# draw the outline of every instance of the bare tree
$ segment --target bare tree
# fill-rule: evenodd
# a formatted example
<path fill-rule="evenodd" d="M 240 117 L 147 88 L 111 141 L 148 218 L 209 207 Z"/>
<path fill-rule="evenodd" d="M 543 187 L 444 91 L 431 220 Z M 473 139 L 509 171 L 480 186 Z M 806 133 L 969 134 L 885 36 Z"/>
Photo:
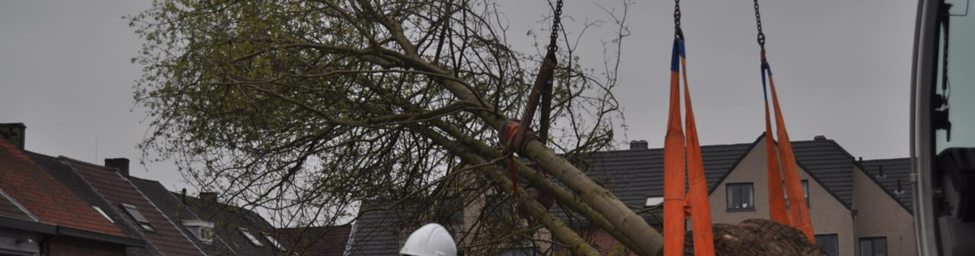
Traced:
<path fill-rule="evenodd" d="M 599 254 L 536 199 L 542 194 L 591 222 L 640 255 L 655 255 L 661 250 L 661 237 L 646 222 L 577 168 L 587 153 L 609 148 L 613 141 L 613 128 L 622 117 L 611 91 L 618 82 L 616 74 L 622 40 L 628 33 L 625 26 L 626 1 L 621 12 L 607 11 L 619 33 L 607 43 L 605 65 L 601 70 L 581 66 L 576 51 L 584 30 L 570 40 L 564 31 L 553 108 L 553 150 L 536 141 L 529 142 L 515 168 L 521 185 L 539 192 L 513 194 L 504 154 L 498 142 L 498 133 L 507 119 L 520 111 L 541 56 L 513 50 L 505 38 L 509 28 L 495 4 L 485 0 L 390 1 L 193 1 L 157 0 L 152 8 L 129 19 L 139 35 L 146 41 L 135 62 L 144 66 L 144 74 L 135 87 L 135 100 L 148 110 L 151 132 L 140 146 L 148 160 L 175 159 L 185 177 L 204 190 L 221 191 L 226 197 L 274 215 L 278 226 L 326 225 L 350 217 L 363 200 L 382 199 L 426 209 L 425 221 L 465 207 L 476 198 L 491 198 L 485 204 L 516 206 L 532 220 L 527 225 L 518 218 L 501 218 L 503 225 L 466 225 L 465 233 L 493 243 L 474 243 L 463 246 L 473 251 L 518 241 L 554 244 L 580 255 Z M 541 241 L 534 234 L 542 229 L 552 232 L 552 240 Z M 497 217 L 482 213 L 479 221 Z"/>

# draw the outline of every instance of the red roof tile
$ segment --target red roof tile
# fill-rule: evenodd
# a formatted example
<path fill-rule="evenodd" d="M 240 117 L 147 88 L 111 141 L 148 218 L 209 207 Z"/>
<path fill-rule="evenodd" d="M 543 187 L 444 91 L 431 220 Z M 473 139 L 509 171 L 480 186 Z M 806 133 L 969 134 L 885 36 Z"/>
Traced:
<path fill-rule="evenodd" d="M 118 236 L 127 236 L 121 230 L 102 216 L 53 177 L 41 169 L 21 151 L 5 140 L 0 139 L 0 187 L 8 194 L 42 222 L 68 227 L 81 229 Z"/>
<path fill-rule="evenodd" d="M 204 255 L 187 237 L 178 230 L 174 223 L 181 220 L 170 220 L 160 212 L 158 208 L 152 203 L 128 180 L 123 177 L 113 169 L 106 167 L 68 158 L 62 156 L 61 159 L 66 161 L 70 165 L 102 195 L 109 201 L 121 212 L 126 212 L 120 204 L 128 204 L 137 207 L 139 211 L 157 232 L 148 232 L 141 229 L 130 216 L 126 216 L 125 220 L 133 223 L 136 228 L 162 253 L 168 255 Z"/>

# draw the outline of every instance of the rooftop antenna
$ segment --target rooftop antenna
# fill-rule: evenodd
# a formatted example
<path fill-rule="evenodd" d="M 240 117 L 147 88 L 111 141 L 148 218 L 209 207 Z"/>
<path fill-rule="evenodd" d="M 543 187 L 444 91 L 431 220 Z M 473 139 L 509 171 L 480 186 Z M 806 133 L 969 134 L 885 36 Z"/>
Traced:
<path fill-rule="evenodd" d="M 98 141 L 96 136 L 95 139 L 95 158 L 93 162 L 93 163 L 97 163 L 99 158 L 98 157 Z"/>

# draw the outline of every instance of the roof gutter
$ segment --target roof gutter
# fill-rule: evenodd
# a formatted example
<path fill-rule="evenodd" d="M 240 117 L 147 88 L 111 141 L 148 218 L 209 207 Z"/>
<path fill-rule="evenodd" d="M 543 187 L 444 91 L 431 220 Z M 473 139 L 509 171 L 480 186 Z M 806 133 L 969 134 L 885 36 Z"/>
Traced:
<path fill-rule="evenodd" d="M 129 247 L 136 247 L 141 248 L 145 247 L 145 241 L 140 239 L 106 234 L 85 230 L 62 226 L 48 224 L 32 221 L 0 216 L 0 227 L 48 235 L 57 235 L 109 243 L 123 245 Z"/>

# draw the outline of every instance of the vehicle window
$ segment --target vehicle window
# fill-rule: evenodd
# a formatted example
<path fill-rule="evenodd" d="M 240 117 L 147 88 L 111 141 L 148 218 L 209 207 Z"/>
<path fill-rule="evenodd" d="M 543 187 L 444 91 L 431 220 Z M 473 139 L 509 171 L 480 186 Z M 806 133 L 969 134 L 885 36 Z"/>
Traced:
<path fill-rule="evenodd" d="M 936 133 L 936 152 L 940 152 L 946 148 L 953 147 L 975 147 L 975 105 L 975 20 L 968 14 L 971 7 L 968 0 L 946 0 L 953 6 L 949 9 L 948 50 L 947 66 L 943 60 L 938 62 L 939 67 L 937 93 L 948 99 L 948 118 L 951 123 L 950 136 L 948 131 L 940 130 Z M 939 58 L 944 57 L 944 37 L 941 37 L 942 43 Z M 947 67 L 947 83 L 944 84 L 943 74 L 945 66 Z M 942 88 L 947 84 L 947 89 Z"/>

